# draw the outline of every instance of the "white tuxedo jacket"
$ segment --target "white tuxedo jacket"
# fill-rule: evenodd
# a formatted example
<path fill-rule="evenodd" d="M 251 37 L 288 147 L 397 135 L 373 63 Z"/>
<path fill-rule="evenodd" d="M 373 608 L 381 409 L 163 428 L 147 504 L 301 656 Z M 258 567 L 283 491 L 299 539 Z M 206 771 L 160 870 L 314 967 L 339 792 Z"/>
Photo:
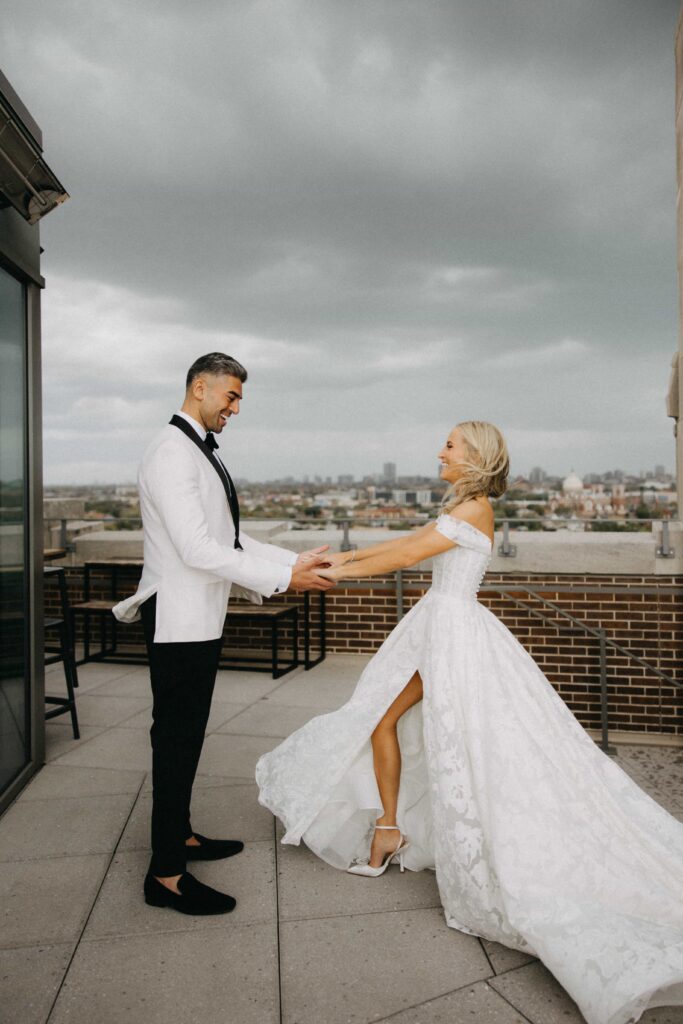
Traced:
<path fill-rule="evenodd" d="M 240 530 L 241 550 L 234 548 L 235 529 L 220 476 L 200 449 L 178 428 L 169 424 L 155 437 L 145 453 L 138 474 L 138 486 L 144 537 L 144 566 L 137 593 L 113 607 L 113 613 L 121 623 L 138 620 L 140 604 L 157 593 L 155 643 L 217 640 L 222 634 L 231 587 L 258 604 L 274 592 L 283 573 L 282 566 L 294 564 L 297 555 L 285 549 L 255 541 Z"/>

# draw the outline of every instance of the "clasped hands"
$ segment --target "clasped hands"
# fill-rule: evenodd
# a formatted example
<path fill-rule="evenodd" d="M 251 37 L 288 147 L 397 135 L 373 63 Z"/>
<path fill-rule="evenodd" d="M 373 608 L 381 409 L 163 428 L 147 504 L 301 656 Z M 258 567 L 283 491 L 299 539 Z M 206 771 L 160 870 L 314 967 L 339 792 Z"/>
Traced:
<path fill-rule="evenodd" d="M 290 589 L 295 590 L 329 590 L 335 585 L 342 576 L 336 571 L 354 556 L 352 552 L 329 553 L 329 544 L 300 553 L 293 567 Z"/>

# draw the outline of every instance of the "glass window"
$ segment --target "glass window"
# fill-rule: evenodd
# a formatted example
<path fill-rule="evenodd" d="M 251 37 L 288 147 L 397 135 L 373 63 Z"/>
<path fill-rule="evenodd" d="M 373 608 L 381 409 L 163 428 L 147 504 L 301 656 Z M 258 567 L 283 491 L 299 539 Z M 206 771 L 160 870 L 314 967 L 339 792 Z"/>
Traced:
<path fill-rule="evenodd" d="M 24 286 L 0 268 L 0 793 L 30 759 L 30 704 L 28 648 L 28 598 L 26 498 L 26 331 Z"/>

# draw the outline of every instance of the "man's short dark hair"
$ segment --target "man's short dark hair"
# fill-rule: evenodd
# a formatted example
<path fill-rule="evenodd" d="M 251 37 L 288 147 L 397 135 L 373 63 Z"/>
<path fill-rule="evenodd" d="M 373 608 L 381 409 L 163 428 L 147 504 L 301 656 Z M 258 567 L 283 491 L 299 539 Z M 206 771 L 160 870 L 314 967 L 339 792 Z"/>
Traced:
<path fill-rule="evenodd" d="M 238 379 L 243 383 L 247 380 L 247 371 L 236 359 L 223 353 L 215 352 L 199 357 L 189 368 L 186 379 L 186 390 L 188 390 L 195 379 L 203 374 L 232 376 Z"/>

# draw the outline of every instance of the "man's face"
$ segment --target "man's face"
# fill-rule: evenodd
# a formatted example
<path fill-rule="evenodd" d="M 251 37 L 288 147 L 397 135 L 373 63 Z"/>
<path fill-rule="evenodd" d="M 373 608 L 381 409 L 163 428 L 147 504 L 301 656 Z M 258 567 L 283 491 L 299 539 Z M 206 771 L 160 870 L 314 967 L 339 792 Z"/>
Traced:
<path fill-rule="evenodd" d="M 198 410 L 205 430 L 220 433 L 230 417 L 239 413 L 242 394 L 242 383 L 238 378 L 228 375 L 207 375 L 200 376 L 193 384 L 193 396 L 198 404 Z"/>

